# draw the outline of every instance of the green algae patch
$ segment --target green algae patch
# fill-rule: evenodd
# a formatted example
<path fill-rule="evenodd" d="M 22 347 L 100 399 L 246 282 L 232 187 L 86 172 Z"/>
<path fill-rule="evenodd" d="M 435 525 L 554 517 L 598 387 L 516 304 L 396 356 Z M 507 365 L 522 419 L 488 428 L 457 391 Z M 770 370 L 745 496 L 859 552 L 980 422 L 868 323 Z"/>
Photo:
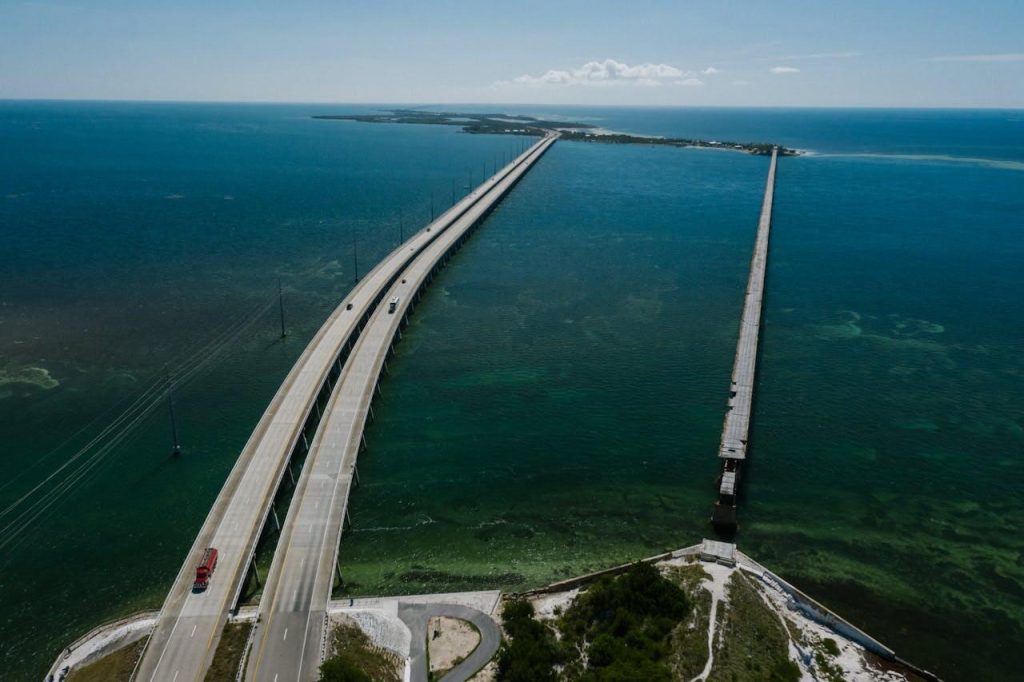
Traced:
<path fill-rule="evenodd" d="M 0 368 L 0 386 L 20 384 L 34 387 L 43 390 L 50 390 L 60 385 L 58 381 L 52 377 L 49 371 L 41 367 L 29 366 L 15 367 Z"/>

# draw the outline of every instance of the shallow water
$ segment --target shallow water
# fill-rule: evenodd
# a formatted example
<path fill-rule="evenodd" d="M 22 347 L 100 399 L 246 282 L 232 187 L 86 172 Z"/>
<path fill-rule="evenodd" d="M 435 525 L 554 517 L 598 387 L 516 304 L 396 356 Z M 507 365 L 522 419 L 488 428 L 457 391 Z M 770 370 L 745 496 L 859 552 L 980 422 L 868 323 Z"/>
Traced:
<path fill-rule="evenodd" d="M 9 247 L 0 253 L 5 285 L 0 321 L 0 435 L 5 443 L 0 500 L 5 507 L 71 454 L 50 449 L 232 318 L 269 301 L 281 275 L 292 336 L 281 343 L 272 310 L 176 397 L 186 457 L 170 460 L 167 412 L 160 410 L 0 559 L 0 656 L 15 680 L 37 677 L 61 645 L 102 620 L 159 602 L 231 464 L 283 375 L 315 329 L 351 284 L 354 235 L 363 269 L 398 241 L 398 221 L 419 227 L 429 216 L 431 192 L 438 210 L 515 142 L 432 126 L 391 126 L 308 120 L 326 107 L 7 103 L 0 106 L 0 218 Z M 912 659 L 949 679 L 1005 679 L 1024 663 L 1010 645 L 1024 640 L 1021 343 L 1021 215 L 1024 180 L 1020 112 L 897 112 L 582 109 L 553 111 L 631 133 L 778 141 L 819 153 L 780 162 L 755 423 L 739 546 Z M 717 469 L 716 450 L 767 160 L 713 151 L 556 143 L 433 284 L 398 348 L 360 464 L 362 485 L 352 498 L 354 529 L 343 538 L 340 561 L 352 593 L 530 586 L 697 541 L 705 534 Z M 949 155 L 992 163 L 943 161 Z"/>

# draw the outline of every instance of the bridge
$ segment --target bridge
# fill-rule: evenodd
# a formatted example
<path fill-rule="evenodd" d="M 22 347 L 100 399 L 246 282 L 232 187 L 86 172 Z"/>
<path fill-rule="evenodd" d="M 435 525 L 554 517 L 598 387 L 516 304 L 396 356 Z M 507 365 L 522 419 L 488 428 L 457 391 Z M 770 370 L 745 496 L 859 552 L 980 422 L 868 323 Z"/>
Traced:
<path fill-rule="evenodd" d="M 276 393 L 228 477 L 175 580 L 133 679 L 179 682 L 202 679 L 210 665 L 229 614 L 238 607 L 263 530 L 271 521 L 281 534 L 259 605 L 259 618 L 243 664 L 245 679 L 255 681 L 316 680 L 329 635 L 327 608 L 338 571 L 338 550 L 347 517 L 348 496 L 358 480 L 357 458 L 365 442 L 363 434 L 386 361 L 413 307 L 438 271 L 496 205 L 556 141 L 557 133 L 543 138 L 390 253 L 353 288 L 312 339 Z M 778 150 L 773 149 L 746 292 L 719 455 L 723 466 L 712 521 L 717 528 L 728 531 L 737 528 L 737 500 L 740 470 L 747 454 Z M 216 573 L 205 592 L 192 592 L 193 573 L 206 547 L 216 547 L 220 554 Z M 273 503 L 286 475 L 294 480 L 292 462 L 305 458 L 283 525 Z"/>
<path fill-rule="evenodd" d="M 341 528 L 362 429 L 385 358 L 414 297 L 418 297 L 438 267 L 557 139 L 556 133 L 543 138 L 390 253 L 353 288 L 312 339 L 280 387 L 239 456 L 174 581 L 133 679 L 176 682 L 201 681 L 210 665 L 228 616 L 238 605 L 263 529 L 272 519 L 282 532 L 260 608 L 267 621 L 260 632 L 271 638 L 278 632 L 293 632 L 286 616 L 274 617 L 275 612 L 305 614 L 304 646 L 290 671 L 317 669 L 320 654 L 314 650 L 309 660 L 301 657 L 314 646 L 319 649 L 324 633 L 322 620 L 314 624 L 312 614 L 322 613 L 329 598 Z M 293 476 L 291 463 L 305 456 L 306 460 L 283 528 L 273 505 L 285 476 Z M 206 547 L 216 547 L 220 553 L 214 577 L 204 592 L 192 592 L 194 572 Z M 253 656 L 251 679 L 262 679 L 261 664 L 268 656 Z M 268 639 L 257 643 L 266 652 Z M 398 297 L 393 313 L 389 301 Z M 356 451 L 349 446 L 355 433 Z"/>
<path fill-rule="evenodd" d="M 378 306 L 345 365 L 337 386 L 325 411 L 327 415 L 313 442 L 274 557 L 261 604 L 256 636 L 246 675 L 247 680 L 316 680 L 327 635 L 326 617 L 337 565 L 338 549 L 347 512 L 347 501 L 356 473 L 356 460 L 364 441 L 363 433 L 386 359 L 413 305 L 441 266 L 502 195 L 506 193 L 555 140 L 549 137 L 538 144 L 529 158 L 491 189 L 491 201 L 480 201 L 459 218 L 407 266 L 387 294 L 388 306 Z"/>
<path fill-rule="evenodd" d="M 747 454 L 763 302 L 778 149 L 773 148 L 746 290 L 738 340 L 730 386 L 730 396 L 722 432 L 719 454 L 722 464 L 722 471 L 719 482 L 719 496 L 714 507 L 712 522 L 717 529 L 727 532 L 737 529 L 737 506 L 741 468 Z"/>

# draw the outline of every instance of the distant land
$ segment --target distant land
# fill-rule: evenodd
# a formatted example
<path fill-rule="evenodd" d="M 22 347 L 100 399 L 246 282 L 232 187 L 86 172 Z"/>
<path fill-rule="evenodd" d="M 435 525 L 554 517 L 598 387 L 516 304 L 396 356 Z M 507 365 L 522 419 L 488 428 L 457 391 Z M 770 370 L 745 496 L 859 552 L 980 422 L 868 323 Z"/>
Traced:
<path fill-rule="evenodd" d="M 641 144 L 680 147 L 698 147 L 739 151 L 757 155 L 770 155 L 773 148 L 778 146 L 779 154 L 785 156 L 799 155 L 800 151 L 764 142 L 741 142 L 633 135 L 615 132 L 605 132 L 590 124 L 580 122 L 548 120 L 525 115 L 513 115 L 497 113 L 472 113 L 438 112 L 404 109 L 395 109 L 376 114 L 338 115 L 314 115 L 314 119 L 347 120 L 371 123 L 397 123 L 460 126 L 464 132 L 475 134 L 543 135 L 551 131 L 559 132 L 563 140 L 615 144 Z"/>

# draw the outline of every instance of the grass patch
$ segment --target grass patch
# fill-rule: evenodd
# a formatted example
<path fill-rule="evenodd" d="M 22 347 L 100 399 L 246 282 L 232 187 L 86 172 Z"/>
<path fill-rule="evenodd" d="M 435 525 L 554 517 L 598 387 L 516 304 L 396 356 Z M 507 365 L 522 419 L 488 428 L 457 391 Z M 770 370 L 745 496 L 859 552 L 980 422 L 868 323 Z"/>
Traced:
<path fill-rule="evenodd" d="M 710 592 L 703 587 L 703 582 L 712 578 L 699 563 L 694 563 L 682 566 L 670 566 L 665 572 L 665 577 L 684 589 L 690 598 L 692 608 L 689 618 L 677 626 L 671 635 L 671 647 L 670 666 L 677 679 L 688 680 L 698 675 L 703 669 L 708 657 L 708 639 L 707 635 L 712 599 Z"/>
<path fill-rule="evenodd" d="M 671 636 L 671 648 L 670 665 L 677 679 L 689 680 L 698 675 L 703 669 L 708 657 L 708 628 L 712 597 L 708 591 L 701 589 L 691 593 L 692 612 L 688 619 L 676 627 Z"/>
<path fill-rule="evenodd" d="M 788 637 L 777 617 L 764 603 L 754 587 L 737 571 L 729 579 L 727 585 L 729 602 L 727 612 L 720 626 L 720 646 L 716 652 L 714 664 L 707 682 L 797 682 L 800 678 L 799 666 L 788 658 Z"/>
<path fill-rule="evenodd" d="M 225 626 L 211 665 L 205 677 L 205 682 L 233 682 L 236 678 L 241 659 L 252 628 L 252 623 L 229 623 Z"/>
<path fill-rule="evenodd" d="M 833 638 L 825 638 L 812 644 L 813 656 L 818 677 L 825 682 L 844 682 L 843 669 L 832 660 L 842 652 Z"/>
<path fill-rule="evenodd" d="M 112 652 L 92 663 L 72 671 L 67 678 L 67 682 L 127 682 L 131 675 L 137 662 L 143 651 L 148 638 L 143 638 L 142 640 Z"/>
<path fill-rule="evenodd" d="M 394 654 L 371 643 L 369 639 L 356 625 L 349 623 L 340 623 L 333 628 L 331 635 L 331 655 L 321 666 L 320 681 L 325 682 L 401 682 L 402 669 L 403 662 Z"/>

